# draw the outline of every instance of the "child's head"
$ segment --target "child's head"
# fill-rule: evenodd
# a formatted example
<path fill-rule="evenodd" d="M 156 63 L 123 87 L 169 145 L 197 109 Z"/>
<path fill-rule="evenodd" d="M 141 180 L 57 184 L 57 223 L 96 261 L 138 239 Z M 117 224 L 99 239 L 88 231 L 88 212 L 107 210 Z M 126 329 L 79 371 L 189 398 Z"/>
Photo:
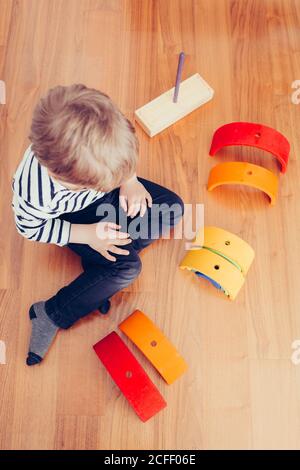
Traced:
<path fill-rule="evenodd" d="M 60 181 L 73 185 L 79 188 L 91 188 L 101 191 L 109 191 L 119 186 L 135 172 L 138 150 L 138 142 L 133 125 L 126 118 L 107 95 L 99 91 L 80 84 L 75 84 L 70 86 L 58 86 L 50 90 L 39 102 L 34 111 L 30 135 L 29 137 L 32 143 L 32 149 L 41 164 L 47 168 L 50 173 Z"/>

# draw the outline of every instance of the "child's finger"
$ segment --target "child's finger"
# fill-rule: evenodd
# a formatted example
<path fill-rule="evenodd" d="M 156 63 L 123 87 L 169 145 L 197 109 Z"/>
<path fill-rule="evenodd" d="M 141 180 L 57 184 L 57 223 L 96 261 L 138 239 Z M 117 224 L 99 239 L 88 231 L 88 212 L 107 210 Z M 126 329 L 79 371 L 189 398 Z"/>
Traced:
<path fill-rule="evenodd" d="M 105 240 L 108 236 L 108 234 L 112 233 L 116 234 L 121 233 L 117 231 L 121 226 L 115 223 L 111 222 L 107 222 L 103 223 L 99 222 L 96 227 L 96 234 L 98 239 Z"/>
<path fill-rule="evenodd" d="M 108 230 L 109 238 L 116 239 L 129 239 L 127 238 L 131 235 L 130 234 L 126 232 L 122 232 L 113 230 Z"/>
<path fill-rule="evenodd" d="M 127 214 L 128 207 L 127 204 L 127 200 L 125 196 L 119 196 L 120 205 Z"/>
<path fill-rule="evenodd" d="M 108 228 L 117 229 L 121 228 L 121 225 L 119 225 L 115 223 L 111 222 L 107 222 L 107 226 Z"/>
<path fill-rule="evenodd" d="M 147 192 L 145 198 L 147 200 L 148 206 L 149 207 L 151 208 L 152 206 L 152 195 L 151 197 L 150 193 Z"/>
<path fill-rule="evenodd" d="M 141 207 L 141 203 L 135 203 L 133 209 L 133 210 L 130 216 L 132 217 L 130 218 L 134 218 L 140 211 Z"/>
<path fill-rule="evenodd" d="M 128 217 L 131 217 L 134 212 L 136 203 L 135 202 L 131 202 L 133 203 L 130 203 L 129 208 L 127 214 Z"/>
<path fill-rule="evenodd" d="M 146 200 L 143 201 L 145 202 L 141 204 L 140 215 L 142 218 L 145 214 L 147 209 L 147 205 Z"/>
<path fill-rule="evenodd" d="M 128 207 L 127 216 L 129 217 L 131 214 L 133 210 L 134 205 L 135 204 L 128 201 Z"/>
<path fill-rule="evenodd" d="M 111 261 L 114 262 L 116 261 L 116 258 L 109 254 L 108 251 L 104 251 L 100 253 L 102 254 L 102 256 Z"/>
<path fill-rule="evenodd" d="M 112 241 L 113 245 L 123 246 L 124 245 L 130 244 L 132 241 L 132 239 L 128 238 L 130 239 L 117 239 Z"/>
<path fill-rule="evenodd" d="M 109 248 L 109 251 L 116 254 L 125 255 L 125 256 L 129 255 L 130 252 L 127 250 L 122 249 L 117 247 L 118 246 L 113 246 Z"/>

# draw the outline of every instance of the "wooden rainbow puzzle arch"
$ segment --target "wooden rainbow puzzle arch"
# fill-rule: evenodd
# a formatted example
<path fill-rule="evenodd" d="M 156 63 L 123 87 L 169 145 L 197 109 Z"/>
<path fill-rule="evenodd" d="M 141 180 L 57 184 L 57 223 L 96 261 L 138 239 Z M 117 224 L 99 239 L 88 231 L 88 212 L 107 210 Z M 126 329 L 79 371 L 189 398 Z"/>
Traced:
<path fill-rule="evenodd" d="M 278 192 L 278 178 L 274 173 L 260 166 L 245 162 L 226 162 L 217 165 L 211 170 L 208 181 L 208 191 L 211 191 L 217 187 L 223 185 L 239 184 L 255 188 L 262 191 L 269 196 L 271 205 L 274 205 L 276 201 Z"/>
<path fill-rule="evenodd" d="M 245 122 L 233 122 L 217 128 L 213 136 L 210 151 L 210 155 L 213 156 L 222 148 L 226 146 L 246 146 L 255 147 L 267 151 L 276 157 L 280 164 L 282 173 L 286 173 L 290 150 L 290 145 L 287 139 L 280 133 L 276 130 L 267 126 L 260 124 Z"/>

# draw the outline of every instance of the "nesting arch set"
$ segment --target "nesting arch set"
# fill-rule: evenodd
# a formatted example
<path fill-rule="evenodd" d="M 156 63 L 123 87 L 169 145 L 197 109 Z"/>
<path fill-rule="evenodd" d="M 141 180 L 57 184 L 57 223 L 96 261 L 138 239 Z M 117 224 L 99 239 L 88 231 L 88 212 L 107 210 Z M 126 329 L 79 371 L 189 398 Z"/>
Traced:
<path fill-rule="evenodd" d="M 233 301 L 245 282 L 245 278 L 254 258 L 254 252 L 250 245 L 236 235 L 217 227 L 204 227 L 203 240 L 199 233 L 194 241 L 193 248 L 189 250 L 180 265 L 181 269 L 186 269 L 211 282 L 215 287 L 221 291 Z"/>
<path fill-rule="evenodd" d="M 186 254 L 180 265 L 180 269 L 186 269 L 193 272 L 198 276 L 207 280 L 233 301 L 244 284 L 246 275 L 254 258 L 254 252 L 250 245 L 236 235 L 217 227 L 204 227 L 203 237 L 202 232 L 197 235 L 190 250 Z M 261 124 L 242 122 L 233 122 L 220 127 L 214 133 L 209 153 L 212 157 L 222 148 L 228 146 L 252 146 L 267 151 L 276 157 L 280 165 L 282 174 L 286 172 L 289 158 L 290 145 L 286 138 L 276 130 Z M 240 184 L 258 189 L 268 195 L 271 205 L 275 204 L 278 191 L 278 177 L 272 172 L 261 166 L 246 162 L 225 162 L 217 165 L 211 170 L 208 180 L 208 192 L 219 186 L 233 184 Z"/>
<path fill-rule="evenodd" d="M 145 422 L 167 406 L 167 403 L 144 369 L 119 335 L 113 331 L 93 346 L 95 352 L 118 387 L 141 420 Z M 129 317 L 119 324 L 119 328 L 134 344 L 139 349 L 161 376 L 167 384 L 171 384 L 181 376 L 187 370 L 187 364 L 172 344 L 160 330 L 156 326 L 149 317 L 139 310 L 135 310 Z"/>

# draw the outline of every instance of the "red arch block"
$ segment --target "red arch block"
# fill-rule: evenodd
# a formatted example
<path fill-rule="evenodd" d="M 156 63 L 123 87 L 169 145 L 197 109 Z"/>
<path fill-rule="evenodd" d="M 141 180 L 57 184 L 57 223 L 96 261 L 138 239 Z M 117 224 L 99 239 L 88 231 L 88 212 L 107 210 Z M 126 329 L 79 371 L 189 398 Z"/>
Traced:
<path fill-rule="evenodd" d="M 152 417 L 161 410 L 166 407 L 167 404 L 157 388 L 150 379 L 142 367 L 117 333 L 112 332 L 97 343 L 93 347 L 97 355 L 114 381 L 126 398 L 142 421 L 146 421 Z"/>
<path fill-rule="evenodd" d="M 222 148 L 226 146 L 249 146 L 259 148 L 268 152 L 275 156 L 281 165 L 281 172 L 285 174 L 289 158 L 290 149 L 290 145 L 287 139 L 280 133 L 276 130 L 265 125 L 245 122 L 233 122 L 217 128 L 213 136 L 210 151 L 210 155 L 213 156 Z"/>

